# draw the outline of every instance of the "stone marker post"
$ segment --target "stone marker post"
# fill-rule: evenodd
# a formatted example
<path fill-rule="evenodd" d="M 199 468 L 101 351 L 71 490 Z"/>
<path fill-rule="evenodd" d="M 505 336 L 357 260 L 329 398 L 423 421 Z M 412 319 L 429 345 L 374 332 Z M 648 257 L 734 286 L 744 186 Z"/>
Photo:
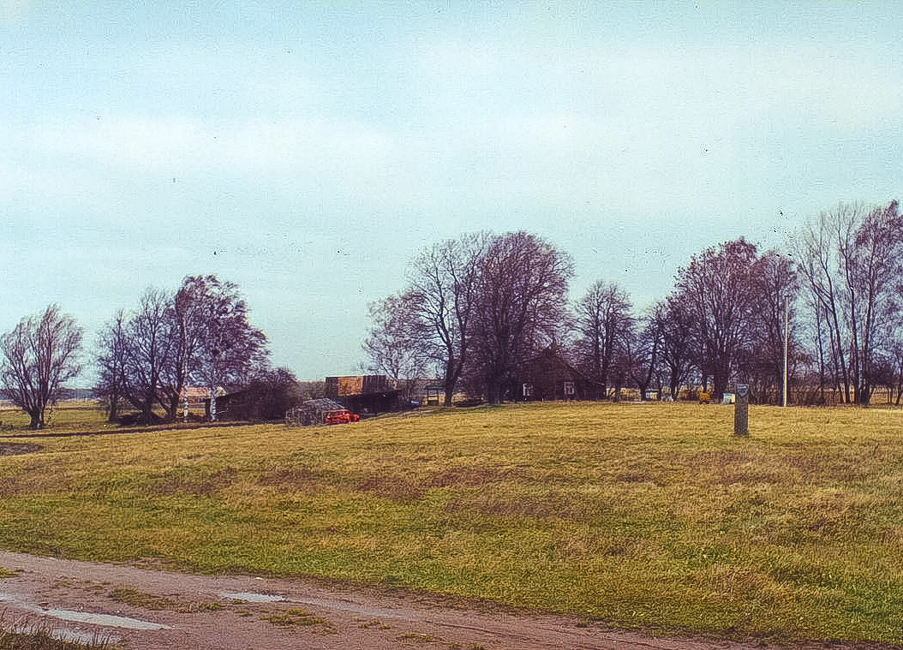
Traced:
<path fill-rule="evenodd" d="M 737 384 L 736 389 L 736 393 L 734 419 L 734 436 L 749 436 L 748 421 L 748 385 L 744 384 Z"/>

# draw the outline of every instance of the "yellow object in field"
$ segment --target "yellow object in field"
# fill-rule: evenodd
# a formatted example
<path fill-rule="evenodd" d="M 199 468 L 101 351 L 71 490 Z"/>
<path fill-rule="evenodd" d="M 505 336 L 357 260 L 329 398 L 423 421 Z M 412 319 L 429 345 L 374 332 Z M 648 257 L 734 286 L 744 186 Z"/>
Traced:
<path fill-rule="evenodd" d="M 700 404 L 705 403 L 707 404 L 711 402 L 711 393 L 699 391 L 697 397 L 698 395 L 698 400 Z"/>

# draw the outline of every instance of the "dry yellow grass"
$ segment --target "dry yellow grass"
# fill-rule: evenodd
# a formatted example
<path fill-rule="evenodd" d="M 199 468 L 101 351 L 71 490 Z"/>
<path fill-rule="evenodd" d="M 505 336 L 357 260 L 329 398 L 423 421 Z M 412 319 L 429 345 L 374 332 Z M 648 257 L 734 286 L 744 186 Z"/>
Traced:
<path fill-rule="evenodd" d="M 903 542 L 903 445 L 899 444 L 903 414 L 895 410 L 750 408 L 750 438 L 734 438 L 731 407 L 678 404 L 569 404 L 520 405 L 387 417 L 332 428 L 290 429 L 275 425 L 71 438 L 41 437 L 42 452 L 0 459 L 0 545 L 17 550 L 109 561 L 155 558 L 180 568 L 203 571 L 243 571 L 312 576 L 423 589 L 606 620 L 616 625 L 788 640 L 835 639 L 903 643 L 903 558 L 898 550 Z"/>

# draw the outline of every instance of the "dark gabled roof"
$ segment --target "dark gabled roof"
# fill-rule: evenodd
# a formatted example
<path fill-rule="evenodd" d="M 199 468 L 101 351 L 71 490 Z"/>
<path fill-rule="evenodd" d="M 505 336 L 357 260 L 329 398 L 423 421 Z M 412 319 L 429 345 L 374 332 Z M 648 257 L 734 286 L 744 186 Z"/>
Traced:
<path fill-rule="evenodd" d="M 529 367 L 541 362 L 547 362 L 551 361 L 564 368 L 575 375 L 588 382 L 593 382 L 585 373 L 568 362 L 557 350 L 552 347 L 548 347 L 526 360 L 520 365 Z"/>

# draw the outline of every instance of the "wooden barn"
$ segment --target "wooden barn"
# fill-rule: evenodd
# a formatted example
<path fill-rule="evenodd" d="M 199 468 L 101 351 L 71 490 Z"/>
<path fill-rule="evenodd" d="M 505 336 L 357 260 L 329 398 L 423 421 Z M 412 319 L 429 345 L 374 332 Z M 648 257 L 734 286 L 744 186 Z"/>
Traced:
<path fill-rule="evenodd" d="M 396 411 L 401 410 L 401 391 L 397 389 L 389 378 L 383 375 L 367 375 L 365 376 L 349 376 L 327 377 L 325 381 L 325 393 L 327 398 L 337 401 L 354 413 L 362 415 L 373 415 L 378 413 Z"/>
<path fill-rule="evenodd" d="M 548 348 L 522 364 L 518 373 L 518 399 L 526 401 L 549 401 L 588 400 L 597 398 L 597 388 L 593 382 L 581 372 L 568 363 L 554 348 Z"/>
<path fill-rule="evenodd" d="M 217 416 L 217 420 L 224 421 L 240 421 L 249 420 L 253 409 L 253 405 L 249 399 L 250 395 L 247 391 L 238 391 L 233 393 L 218 392 L 216 402 Z M 209 396 L 203 400 L 205 412 L 205 419 L 209 421 L 211 413 L 211 400 Z"/>

